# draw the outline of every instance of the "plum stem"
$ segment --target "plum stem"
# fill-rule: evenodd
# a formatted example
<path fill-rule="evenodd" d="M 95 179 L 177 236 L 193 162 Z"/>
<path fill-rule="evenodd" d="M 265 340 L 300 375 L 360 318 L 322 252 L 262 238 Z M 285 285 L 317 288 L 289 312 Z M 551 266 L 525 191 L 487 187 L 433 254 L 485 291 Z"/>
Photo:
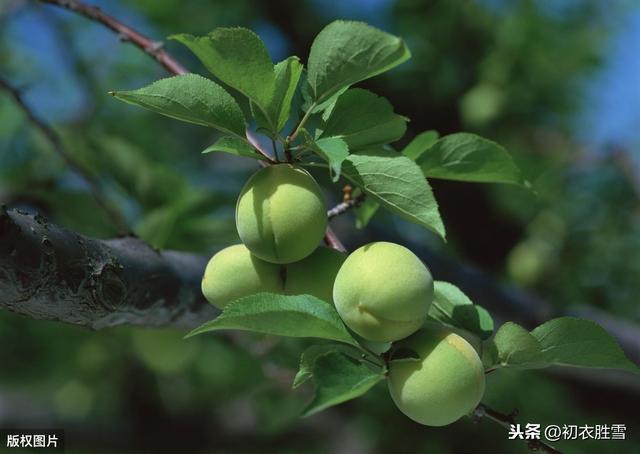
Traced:
<path fill-rule="evenodd" d="M 286 138 L 285 143 L 285 150 L 288 150 L 290 143 L 294 141 L 297 136 L 302 128 L 306 123 L 314 111 L 312 110 L 316 107 L 316 103 L 314 102 L 305 113 L 305 114 L 302 118 L 298 123 L 291 134 Z"/>
<path fill-rule="evenodd" d="M 386 370 L 386 365 L 385 361 L 381 357 L 381 356 L 364 346 L 358 343 L 358 347 L 363 353 L 361 357 L 362 359 L 367 361 L 371 364 Z"/>
<path fill-rule="evenodd" d="M 509 414 L 504 414 L 493 409 L 484 404 L 480 403 L 475 409 L 472 414 L 472 418 L 477 421 L 483 418 L 489 419 L 507 429 L 516 424 L 515 416 L 518 414 L 517 410 L 515 410 Z M 533 440 L 527 440 L 528 446 L 531 451 L 538 452 L 544 452 L 550 454 L 561 454 L 561 451 L 557 450 L 550 445 L 538 439 Z"/>

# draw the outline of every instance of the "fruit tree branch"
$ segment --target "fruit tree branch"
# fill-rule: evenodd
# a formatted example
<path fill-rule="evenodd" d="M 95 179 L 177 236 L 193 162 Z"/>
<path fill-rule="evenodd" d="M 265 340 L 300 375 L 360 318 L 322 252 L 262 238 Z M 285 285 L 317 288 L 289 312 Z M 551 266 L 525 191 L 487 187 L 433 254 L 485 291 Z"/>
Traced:
<path fill-rule="evenodd" d="M 30 215 L 0 206 L 0 307 L 32 318 L 61 321 L 96 329 L 124 324 L 151 326 L 170 325 L 191 328 L 216 316 L 216 310 L 204 300 L 200 290 L 200 279 L 207 261 L 204 257 L 173 251 L 156 251 L 137 238 L 126 237 L 104 241 L 88 238 L 55 225 L 38 215 Z"/>
<path fill-rule="evenodd" d="M 354 198 L 350 198 L 336 205 L 327 212 L 328 219 L 331 219 L 348 211 L 353 208 L 357 207 L 364 201 L 365 197 L 364 193 Z"/>
<path fill-rule="evenodd" d="M 504 414 L 490 408 L 483 404 L 479 404 L 474 411 L 472 417 L 477 420 L 484 418 L 488 419 L 504 427 L 509 430 L 511 426 L 516 424 L 515 417 L 516 413 L 508 414 L 510 415 Z M 536 452 L 542 452 L 550 454 L 560 454 L 562 453 L 548 444 L 538 439 L 533 440 L 526 440 L 530 450 Z"/>
<path fill-rule="evenodd" d="M 341 252 L 347 253 L 346 247 L 342 243 L 333 230 L 330 226 L 327 226 L 324 237 L 324 241 L 326 245 Z"/>
<path fill-rule="evenodd" d="M 117 34 L 122 41 L 127 41 L 139 48 L 157 61 L 169 72 L 177 75 L 189 73 L 186 69 L 179 63 L 167 52 L 163 48 L 162 42 L 154 41 L 148 37 L 121 22 L 115 18 L 103 12 L 100 8 L 82 3 L 84 2 L 72 0 L 39 0 L 39 1 L 67 9 L 83 16 L 93 21 L 100 23 Z"/>
<path fill-rule="evenodd" d="M 218 311 L 206 301 L 201 293 L 200 284 L 207 258 L 199 255 L 170 251 L 156 251 L 139 239 L 128 237 L 104 241 L 88 238 L 49 222 L 41 216 L 12 211 L 0 206 L 0 307 L 31 318 L 53 320 L 97 329 L 120 325 L 195 327 L 214 318 Z M 490 301 L 499 301 L 501 307 L 494 307 L 497 315 L 519 308 L 520 302 L 510 300 L 512 294 L 486 276 L 484 285 L 488 290 L 484 297 L 479 297 L 476 302 L 489 307 Z M 634 391 L 634 381 L 623 382 L 617 377 L 591 375 L 592 382 Z M 637 343 L 631 342 L 612 325 L 608 327 L 631 358 L 640 356 Z M 436 276 L 445 271 L 435 259 L 431 268 Z M 567 375 L 576 370 L 566 368 Z M 463 274 L 456 283 L 466 278 Z"/>
<path fill-rule="evenodd" d="M 128 41 L 159 62 L 170 74 L 179 75 L 187 74 L 189 71 L 184 67 L 162 47 L 162 43 L 151 39 L 131 27 L 124 24 L 117 19 L 103 12 L 100 8 L 86 4 L 80 1 L 72 0 L 38 0 L 41 2 L 67 9 L 86 18 L 101 24 L 118 34 L 119 38 L 123 41 Z M 274 159 L 261 147 L 251 132 L 247 130 L 246 138 L 261 156 L 262 155 L 269 163 L 275 163 Z"/>
<path fill-rule="evenodd" d="M 65 147 L 62 140 L 52 127 L 38 117 L 26 103 L 17 89 L 4 79 L 0 78 L 0 88 L 8 93 L 14 100 L 16 104 L 24 113 L 31 124 L 40 131 L 50 145 L 70 169 L 77 174 L 88 184 L 91 194 L 98 205 L 107 215 L 117 230 L 121 233 L 127 233 L 130 231 L 124 217 L 116 207 L 109 202 L 102 189 L 100 184 L 84 166 L 75 160 Z"/>

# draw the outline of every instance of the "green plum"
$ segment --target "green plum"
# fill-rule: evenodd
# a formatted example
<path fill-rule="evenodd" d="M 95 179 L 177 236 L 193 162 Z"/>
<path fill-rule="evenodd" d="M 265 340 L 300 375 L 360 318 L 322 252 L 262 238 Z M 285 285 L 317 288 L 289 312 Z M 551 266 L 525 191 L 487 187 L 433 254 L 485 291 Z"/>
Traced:
<path fill-rule="evenodd" d="M 464 338 L 448 329 L 427 326 L 407 339 L 394 344 L 389 366 L 388 385 L 391 396 L 396 405 L 403 413 L 416 422 L 430 426 L 442 426 L 447 425 L 472 412 L 479 403 L 484 393 L 485 385 L 485 376 L 482 363 L 475 349 Z M 394 352 L 400 353 L 404 351 L 403 355 L 410 351 L 418 355 L 419 359 L 405 358 L 394 359 Z"/>
<path fill-rule="evenodd" d="M 256 257 L 243 245 L 239 244 L 227 247 L 214 255 L 207 264 L 201 286 L 203 294 L 210 303 L 221 309 L 233 300 L 259 292 L 282 293 L 284 289 L 280 266 L 272 263 L 266 262 Z"/>
<path fill-rule="evenodd" d="M 309 294 L 332 304 L 333 300 L 333 287 L 336 275 L 347 256 L 337 250 L 325 247 L 319 247 L 309 256 L 300 261 L 287 265 L 287 269 L 285 287 L 285 293 L 292 295 L 299 294 Z"/>
<path fill-rule="evenodd" d="M 434 288 L 432 277 L 427 267 L 409 249 L 397 244 L 386 242 L 374 242 L 357 249 L 346 260 L 337 274 L 333 291 L 333 297 L 337 311 L 347 326 L 366 340 L 378 342 L 396 341 L 409 336 L 424 324 L 433 298 Z"/>
<path fill-rule="evenodd" d="M 311 175 L 303 169 L 289 164 L 270 165 L 260 170 L 249 179 L 242 190 L 236 205 L 236 226 L 241 240 L 254 255 L 268 262 L 283 264 L 299 261 L 311 254 L 316 248 L 323 237 L 327 224 L 326 206 L 320 187 Z"/>

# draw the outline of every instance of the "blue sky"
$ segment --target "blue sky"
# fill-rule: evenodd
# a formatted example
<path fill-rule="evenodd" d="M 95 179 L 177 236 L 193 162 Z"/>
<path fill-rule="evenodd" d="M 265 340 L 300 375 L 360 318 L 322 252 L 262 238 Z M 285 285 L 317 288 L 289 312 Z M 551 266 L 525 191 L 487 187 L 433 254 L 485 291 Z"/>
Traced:
<path fill-rule="evenodd" d="M 625 17 L 617 33 L 608 45 L 608 49 L 606 65 L 588 86 L 587 93 L 587 102 L 575 130 L 587 147 L 596 150 L 607 144 L 626 146 L 639 161 L 640 159 L 640 7 L 636 7 L 634 12 Z"/>

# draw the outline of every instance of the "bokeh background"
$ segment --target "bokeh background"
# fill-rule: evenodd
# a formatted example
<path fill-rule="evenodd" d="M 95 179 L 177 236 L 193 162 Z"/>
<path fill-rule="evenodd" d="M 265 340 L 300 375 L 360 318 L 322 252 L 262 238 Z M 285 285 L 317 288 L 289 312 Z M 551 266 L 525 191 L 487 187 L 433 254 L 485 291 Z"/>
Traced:
<path fill-rule="evenodd" d="M 414 58 L 394 71 L 361 84 L 391 100 L 397 112 L 412 118 L 406 140 L 429 128 L 444 134 L 465 130 L 499 141 L 511 151 L 535 189 L 535 193 L 509 186 L 432 181 L 450 239 L 446 245 L 424 230 L 380 212 L 366 230 L 356 230 L 352 213 L 333 222 L 349 248 L 380 237 L 406 244 L 423 256 L 438 278 L 448 278 L 490 308 L 497 321 L 513 319 L 531 328 L 543 318 L 569 314 L 594 318 L 617 335 L 637 363 L 640 347 L 640 6 L 637 2 L 582 0 L 556 2 L 525 0 L 254 0 L 107 0 L 93 3 L 152 37 L 160 39 L 177 32 L 203 34 L 218 26 L 242 25 L 254 29 L 264 40 L 275 62 L 295 53 L 305 61 L 312 38 L 326 23 L 337 18 L 361 19 L 406 38 Z M 215 335 L 183 340 L 184 330 L 119 328 L 95 332 L 56 323 L 32 320 L 0 311 L 0 427 L 65 427 L 69 453 L 195 452 L 424 453 L 528 452 L 525 443 L 509 441 L 505 430 L 487 421 L 465 420 L 438 430 L 416 425 L 396 411 L 382 384 L 365 397 L 303 420 L 296 417 L 310 397 L 310 390 L 290 391 L 290 381 L 305 342 L 242 335 L 232 341 Z M 119 42 L 111 32 L 79 16 L 31 1 L 7 0 L 0 3 L 0 74 L 23 90 L 25 101 L 63 136 L 67 148 L 105 185 L 109 199 L 123 210 L 136 233 L 155 246 L 209 254 L 237 240 L 233 222 L 233 202 L 244 181 L 256 168 L 252 160 L 218 155 L 204 157 L 198 152 L 214 141 L 215 133 L 119 103 L 106 94 L 108 90 L 137 88 L 166 75 L 162 68 L 133 46 Z M 640 383 L 635 375 L 599 371 L 549 370 L 517 372 L 499 371 L 489 375 L 486 402 L 507 413 L 517 407 L 520 421 L 547 424 L 627 424 L 627 441 L 580 441 L 559 443 L 559 448 L 575 453 L 640 452 Z M 7 95 L 0 92 L 0 200 L 10 206 L 39 211 L 58 223 L 92 237 L 109 238 L 116 233 L 97 207 L 84 182 L 68 169 Z M 167 49 L 192 71 L 206 73 L 197 61 L 175 42 L 166 42 Z M 329 201 L 338 201 L 342 192 L 320 174 Z"/>

